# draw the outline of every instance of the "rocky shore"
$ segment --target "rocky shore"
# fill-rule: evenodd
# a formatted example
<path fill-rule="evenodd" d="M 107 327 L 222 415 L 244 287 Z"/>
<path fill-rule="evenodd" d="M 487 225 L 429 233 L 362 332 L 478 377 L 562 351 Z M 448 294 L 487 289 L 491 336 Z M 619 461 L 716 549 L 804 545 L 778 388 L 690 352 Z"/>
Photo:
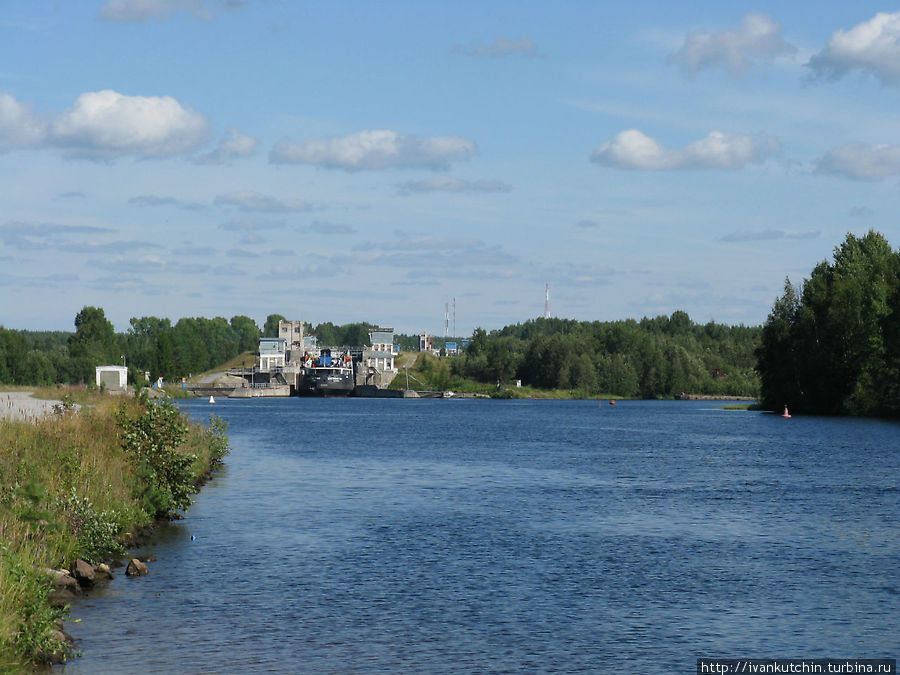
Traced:
<path fill-rule="evenodd" d="M 224 422 L 214 417 L 207 426 L 193 423 L 168 401 L 152 401 L 145 397 L 114 397 L 98 392 L 60 392 L 61 401 L 34 400 L 27 391 L 0 393 L 0 624 L 0 672 L 23 672 L 43 664 L 65 662 L 76 650 L 63 628 L 71 601 L 110 581 L 118 570 L 128 577 L 150 574 L 149 557 L 126 555 L 127 550 L 135 551 L 160 523 L 177 517 L 228 451 Z M 71 399 L 75 393 L 91 414 L 82 414 Z"/>

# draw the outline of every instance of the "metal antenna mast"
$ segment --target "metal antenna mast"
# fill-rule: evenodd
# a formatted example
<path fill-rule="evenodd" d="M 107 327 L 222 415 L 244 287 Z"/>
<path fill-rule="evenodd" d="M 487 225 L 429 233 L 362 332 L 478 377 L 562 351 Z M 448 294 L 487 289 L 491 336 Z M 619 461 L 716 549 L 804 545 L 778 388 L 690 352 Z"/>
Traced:
<path fill-rule="evenodd" d="M 455 296 L 452 299 L 452 312 L 453 310 L 452 319 L 452 328 L 453 336 L 455 337 L 457 336 L 456 321 L 456 307 Z"/>
<path fill-rule="evenodd" d="M 445 317 L 444 336 L 445 338 L 449 337 L 449 303 L 445 303 Z"/>
<path fill-rule="evenodd" d="M 545 303 L 544 318 L 546 319 L 550 318 L 550 286 L 548 282 L 545 287 Z"/>

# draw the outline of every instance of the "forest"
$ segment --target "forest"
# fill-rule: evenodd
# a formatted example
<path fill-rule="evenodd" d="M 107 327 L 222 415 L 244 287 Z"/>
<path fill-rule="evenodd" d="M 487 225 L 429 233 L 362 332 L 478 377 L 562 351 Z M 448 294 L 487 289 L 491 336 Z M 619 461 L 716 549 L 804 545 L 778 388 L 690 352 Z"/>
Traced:
<path fill-rule="evenodd" d="M 900 251 L 894 252 L 882 234 L 870 231 L 860 238 L 848 233 L 844 242 L 835 248 L 832 262 L 823 261 L 814 268 L 809 278 L 796 286 L 786 279 L 783 293 L 776 301 L 762 329 L 762 341 L 758 351 L 758 369 L 761 380 L 761 403 L 767 410 L 789 406 L 790 412 L 900 417 Z"/>
<path fill-rule="evenodd" d="M 536 319 L 490 332 L 477 329 L 466 352 L 450 361 L 453 375 L 485 383 L 508 384 L 517 379 L 538 389 L 568 389 L 589 397 L 605 391 L 619 396 L 666 397 L 684 393 L 756 395 L 758 386 L 753 353 L 759 342 L 759 328 L 732 327 L 711 323 L 696 326 L 683 311 L 667 316 L 612 322 L 580 322 L 563 319 Z M 101 308 L 85 307 L 75 316 L 75 333 L 0 330 L 0 382 L 12 384 L 36 384 L 93 382 L 95 365 L 124 363 L 129 369 L 129 381 L 142 381 L 144 372 L 170 381 L 209 370 L 246 352 L 256 351 L 260 336 L 276 337 L 282 315 L 270 314 L 261 330 L 250 317 L 182 318 L 173 324 L 169 319 L 153 317 L 131 318 L 129 330 L 117 334 Z M 368 342 L 369 323 L 332 324 L 328 322 L 309 327 L 321 345 L 362 345 Z M 398 335 L 395 342 L 408 352 L 418 345 L 418 336 Z M 435 340 L 439 349 L 444 340 Z"/>
<path fill-rule="evenodd" d="M 466 352 L 452 362 L 452 373 L 463 377 L 503 385 L 515 380 L 536 388 L 574 390 L 585 396 L 612 394 L 622 397 L 656 398 L 690 394 L 756 396 L 758 389 L 754 352 L 759 342 L 759 327 L 728 326 L 715 323 L 695 324 L 685 312 L 677 311 L 670 316 L 608 322 L 581 322 L 566 319 L 540 318 L 489 332 L 477 328 Z"/>

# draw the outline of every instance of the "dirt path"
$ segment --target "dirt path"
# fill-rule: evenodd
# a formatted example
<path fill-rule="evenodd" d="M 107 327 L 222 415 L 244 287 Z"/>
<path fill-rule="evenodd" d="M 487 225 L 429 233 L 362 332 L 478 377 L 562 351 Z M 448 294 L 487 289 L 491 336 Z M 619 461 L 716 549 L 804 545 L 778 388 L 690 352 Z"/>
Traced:
<path fill-rule="evenodd" d="M 45 400 L 32 398 L 32 392 L 0 392 L 0 419 L 9 419 L 31 421 L 53 413 L 53 406 L 62 403 L 57 400 Z"/>

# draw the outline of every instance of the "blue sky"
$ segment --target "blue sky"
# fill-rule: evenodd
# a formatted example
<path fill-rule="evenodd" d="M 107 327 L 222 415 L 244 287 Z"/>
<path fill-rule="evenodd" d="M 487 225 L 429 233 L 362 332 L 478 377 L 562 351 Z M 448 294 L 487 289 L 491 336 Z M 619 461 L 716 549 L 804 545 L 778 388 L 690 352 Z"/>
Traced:
<path fill-rule="evenodd" d="M 581 320 L 611 320 L 687 311 L 696 322 L 762 324 L 787 275 L 799 282 L 851 232 L 880 231 L 897 248 L 900 163 L 900 11 L 867 2 L 694 2 L 358 2 L 304 3 L 285 0 L 115 0 L 56 2 L 6 0 L 0 13 L 0 324 L 8 328 L 69 329 L 82 305 L 101 306 L 120 332 L 132 316 L 252 316 L 261 324 L 270 312 L 316 323 L 362 321 L 443 335 L 445 303 L 455 303 L 456 334 L 499 327 L 543 315 L 545 284 L 550 283 L 552 315 Z"/>

